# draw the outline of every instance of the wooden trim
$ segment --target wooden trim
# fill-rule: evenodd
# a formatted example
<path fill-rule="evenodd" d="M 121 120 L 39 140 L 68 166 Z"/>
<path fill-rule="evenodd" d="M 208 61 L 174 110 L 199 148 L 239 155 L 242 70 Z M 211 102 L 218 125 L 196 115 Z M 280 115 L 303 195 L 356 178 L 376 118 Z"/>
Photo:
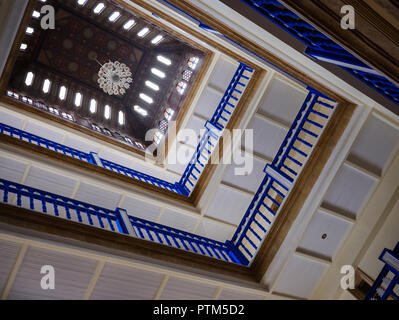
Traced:
<path fill-rule="evenodd" d="M 0 203 L 0 221 L 4 223 L 41 232 L 71 239 L 104 247 L 113 250 L 121 251 L 142 256 L 143 257 L 153 259 L 162 263 L 171 263 L 178 266 L 183 266 L 221 275 L 248 281 L 255 283 L 254 277 L 250 273 L 247 267 L 234 264 L 175 248 L 113 232 L 42 213 L 2 203 Z"/>
<path fill-rule="evenodd" d="M 342 103 L 337 106 L 335 111 L 312 153 L 301 173 L 290 192 L 288 197 L 270 230 L 266 238 L 253 261 L 250 268 L 259 282 L 261 280 L 287 235 L 293 224 L 326 164 L 334 148 L 340 139 L 352 116 L 356 106 L 348 103 Z"/>
<path fill-rule="evenodd" d="M 235 108 L 234 112 L 232 117 L 228 123 L 225 130 L 231 131 L 235 128 L 237 128 L 249 106 L 253 96 L 258 91 L 263 80 L 267 73 L 268 72 L 258 69 L 257 69 L 252 77 L 250 82 L 246 88 L 244 93 L 239 102 Z M 198 181 L 191 195 L 193 199 L 194 205 L 197 206 L 211 179 L 219 164 L 214 164 L 208 163 L 205 168 Z M 222 159 L 224 151 L 223 148 L 223 143 L 219 140 L 214 152 L 219 152 L 219 159 Z"/>
<path fill-rule="evenodd" d="M 339 44 L 351 50 L 352 52 L 377 70 L 379 70 L 398 83 L 399 83 L 399 62 L 395 52 L 398 52 L 398 47 L 399 39 L 398 34 L 393 31 L 393 27 L 377 13 L 368 6 L 364 1 L 354 0 L 338 0 L 334 1 L 326 0 L 282 0 L 287 7 L 291 9 Z M 353 30 L 343 30 L 340 26 L 340 21 L 342 17 L 340 14 L 340 8 L 344 5 L 352 5 L 355 9 L 356 16 L 355 17 L 356 28 Z"/>
<path fill-rule="evenodd" d="M 19 139 L 8 135 L 0 133 L 0 145 L 5 144 L 23 150 L 40 157 L 43 157 L 49 160 L 56 161 L 81 170 L 86 170 L 103 177 L 120 183 L 121 182 L 137 188 L 144 191 L 151 192 L 154 194 L 170 200 L 185 204 L 193 207 L 192 199 L 165 189 L 143 182 L 113 171 L 66 155 Z"/>

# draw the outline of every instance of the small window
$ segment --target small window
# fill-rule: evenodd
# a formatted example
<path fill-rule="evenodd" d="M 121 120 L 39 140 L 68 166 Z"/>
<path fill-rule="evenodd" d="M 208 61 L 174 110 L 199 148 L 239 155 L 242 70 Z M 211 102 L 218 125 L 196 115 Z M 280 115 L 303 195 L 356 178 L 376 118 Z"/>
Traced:
<path fill-rule="evenodd" d="M 163 36 L 161 35 L 157 35 L 156 37 L 152 39 L 151 43 L 153 44 L 157 44 L 160 43 L 163 38 Z"/>
<path fill-rule="evenodd" d="M 159 55 L 158 57 L 157 55 L 157 60 L 162 63 L 168 66 L 171 65 L 172 61 L 171 63 L 171 60 L 161 55 Z"/>
<path fill-rule="evenodd" d="M 88 0 L 78 0 L 78 5 L 80 6 L 84 6 Z"/>
<path fill-rule="evenodd" d="M 188 60 L 187 64 L 190 68 L 194 70 L 196 68 L 199 61 L 199 58 L 197 57 L 192 57 Z"/>
<path fill-rule="evenodd" d="M 187 83 L 186 83 L 182 81 L 180 82 L 179 82 L 176 88 L 178 93 L 182 95 L 182 93 L 183 95 L 187 86 Z"/>
<path fill-rule="evenodd" d="M 146 81 L 145 84 L 148 87 L 155 91 L 159 91 L 159 89 L 160 89 L 158 85 L 150 81 Z"/>
<path fill-rule="evenodd" d="M 35 75 L 31 72 L 28 72 L 25 79 L 25 85 L 27 86 L 31 86 L 33 82 L 34 76 Z"/>
<path fill-rule="evenodd" d="M 154 103 L 153 102 L 153 99 L 147 95 L 143 93 L 140 93 L 139 97 L 146 102 L 150 104 Z"/>
<path fill-rule="evenodd" d="M 131 19 L 130 20 L 126 22 L 123 26 L 124 29 L 126 30 L 130 30 L 135 24 L 135 20 Z"/>
<path fill-rule="evenodd" d="M 149 28 L 145 27 L 146 28 L 141 29 L 137 35 L 139 36 L 137 37 L 142 37 L 146 36 L 149 32 Z"/>
<path fill-rule="evenodd" d="M 51 81 L 49 79 L 45 79 L 43 83 L 43 85 L 42 89 L 45 94 L 49 93 L 51 86 Z"/>
<path fill-rule="evenodd" d="M 76 93 L 75 96 L 75 100 L 74 102 L 76 107 L 80 107 L 82 102 L 82 99 L 83 97 L 81 93 Z"/>
<path fill-rule="evenodd" d="M 97 14 L 101 13 L 105 7 L 105 4 L 103 3 L 99 3 L 93 10 L 94 13 Z"/>
<path fill-rule="evenodd" d="M 145 116 L 149 115 L 148 114 L 147 110 L 146 110 L 141 107 L 137 105 L 134 106 L 134 111 L 135 111 L 141 115 L 145 117 Z"/>
<path fill-rule="evenodd" d="M 40 17 L 40 13 L 38 11 L 34 10 L 32 13 L 32 17 L 35 18 L 39 18 Z"/>
<path fill-rule="evenodd" d="M 114 11 L 109 18 L 110 23 L 111 22 L 115 22 L 121 15 L 120 12 L 116 11 Z"/>
<path fill-rule="evenodd" d="M 183 72 L 182 79 L 188 82 L 189 81 L 191 77 L 193 72 L 189 70 L 186 70 Z"/>
<path fill-rule="evenodd" d="M 175 112 L 175 111 L 170 108 L 167 108 L 164 113 L 164 116 L 167 121 L 170 121 L 172 118 Z"/>
<path fill-rule="evenodd" d="M 159 131 L 155 133 L 153 137 L 153 139 L 154 143 L 159 144 L 164 136 L 161 132 L 159 132 Z"/>
<path fill-rule="evenodd" d="M 20 46 L 20 50 L 22 51 L 26 51 L 28 47 L 28 45 L 24 43 L 23 42 Z"/>
<path fill-rule="evenodd" d="M 97 101 L 95 99 L 91 99 L 90 104 L 90 111 L 92 114 L 96 113 L 97 109 Z"/>
<path fill-rule="evenodd" d="M 26 34 L 31 35 L 34 33 L 34 29 L 31 27 L 27 27 L 26 30 Z"/>
<path fill-rule="evenodd" d="M 67 88 L 65 86 L 61 86 L 60 90 L 59 91 L 59 98 L 62 102 L 63 101 L 66 99 L 67 92 Z"/>
<path fill-rule="evenodd" d="M 118 116 L 118 122 L 120 125 L 124 125 L 125 123 L 125 115 L 123 111 L 119 111 Z"/>
<path fill-rule="evenodd" d="M 156 68 L 152 68 L 151 71 L 152 73 L 161 78 L 165 78 L 166 74 L 165 76 L 165 73 Z"/>
<path fill-rule="evenodd" d="M 105 105 L 104 110 L 104 117 L 107 121 L 108 120 L 111 118 L 111 107 L 109 105 Z"/>

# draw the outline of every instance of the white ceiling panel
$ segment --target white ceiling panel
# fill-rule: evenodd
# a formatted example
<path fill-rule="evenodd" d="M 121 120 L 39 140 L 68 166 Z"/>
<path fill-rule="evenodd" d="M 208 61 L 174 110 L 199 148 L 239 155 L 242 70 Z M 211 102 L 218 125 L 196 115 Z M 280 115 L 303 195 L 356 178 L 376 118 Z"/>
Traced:
<path fill-rule="evenodd" d="M 304 235 L 300 243 L 299 248 L 308 252 L 315 253 L 322 257 L 332 258 L 337 249 L 348 233 L 352 224 L 351 222 L 321 211 L 318 211 L 313 218 Z"/>
<path fill-rule="evenodd" d="M 234 234 L 236 228 L 232 226 L 228 225 L 226 225 L 204 218 L 199 225 L 199 226 L 195 233 L 201 236 L 213 239 L 224 243 L 226 240 L 230 240 Z"/>
<path fill-rule="evenodd" d="M 85 183 L 81 183 L 76 194 L 75 199 L 91 204 L 106 208 L 114 211 L 121 197 L 121 194 L 117 193 Z"/>
<path fill-rule="evenodd" d="M 372 177 L 352 168 L 347 165 L 343 165 L 329 189 L 323 203 L 324 207 L 346 214 L 352 217 L 357 216 L 363 204 L 367 199 L 375 184 L 376 180 Z"/>
<path fill-rule="evenodd" d="M 212 298 L 214 294 L 216 287 L 198 282 L 191 281 L 183 279 L 171 277 L 168 281 L 161 295 L 160 300 L 203 300 L 207 299 L 208 300 Z"/>
<path fill-rule="evenodd" d="M 160 211 L 160 207 L 132 197 L 126 196 L 121 205 L 122 208 L 126 209 L 129 215 L 133 216 L 152 221 L 154 221 L 158 218 Z"/>
<path fill-rule="evenodd" d="M 57 174 L 53 172 L 32 166 L 24 184 L 32 187 L 67 197 L 71 196 L 77 182 L 76 180 L 67 177 L 62 175 Z"/>
<path fill-rule="evenodd" d="M 16 277 L 8 297 L 9 300 L 20 299 L 82 299 L 84 295 L 95 270 L 97 265 L 97 261 L 89 259 L 45 249 L 30 247 L 27 251 Z M 41 274 L 41 268 L 46 265 L 54 266 L 55 276 L 55 290 L 43 290 L 41 287 L 41 280 L 44 274 Z"/>
<path fill-rule="evenodd" d="M 259 112 L 260 112 L 276 120 L 280 121 L 289 126 L 292 124 L 302 105 L 307 95 L 307 94 L 296 87 L 278 78 L 274 79 L 269 89 L 260 104 Z"/>
<path fill-rule="evenodd" d="M 78 150 L 89 153 L 92 152 L 98 152 L 99 148 L 94 145 L 95 144 L 90 144 L 83 141 L 80 138 L 71 136 L 72 135 L 67 135 L 65 142 L 62 144 L 66 144 L 65 145 Z"/>
<path fill-rule="evenodd" d="M 179 174 L 180 175 L 184 172 L 192 157 L 196 149 L 187 145 L 182 144 L 178 144 L 176 151 L 176 155 L 172 156 L 170 152 L 169 155 L 167 159 L 168 163 L 168 169 Z"/>
<path fill-rule="evenodd" d="M 179 142 L 183 142 L 188 144 L 194 147 L 197 147 L 199 141 L 202 136 L 205 132 L 205 127 L 204 129 L 205 122 L 204 120 L 194 115 L 193 115 L 188 123 L 186 128 L 189 129 L 194 130 L 196 139 L 194 141 L 194 135 L 191 134 L 191 132 L 187 134 L 187 130 L 184 130 L 179 133 L 178 140 Z"/>
<path fill-rule="evenodd" d="M 22 128 L 24 121 L 24 120 L 16 116 L 6 112 L 2 111 L 0 111 L 0 122 L 15 128 L 20 129 Z"/>
<path fill-rule="evenodd" d="M 21 246 L 20 244 L 3 240 L 0 240 L 0 292 L 2 292 L 5 286 L 11 271 L 16 261 L 17 257 L 19 251 Z"/>
<path fill-rule="evenodd" d="M 238 65 L 237 65 L 226 60 L 224 58 L 220 58 L 217 63 L 213 72 L 210 78 L 209 84 L 213 87 L 219 90 L 224 93 L 225 92 L 233 77 L 237 69 Z"/>
<path fill-rule="evenodd" d="M 61 133 L 44 126 L 41 126 L 37 124 L 32 122 L 28 122 L 24 130 L 25 131 L 50 140 L 59 143 L 63 143 L 64 134 Z"/>
<path fill-rule="evenodd" d="M 238 159 L 241 163 L 235 163 L 233 159 L 232 163 L 225 172 L 225 174 L 223 178 L 223 182 L 246 189 L 247 190 L 254 192 L 257 190 L 261 182 L 265 175 L 263 170 L 267 162 L 254 158 L 247 154 L 241 153 L 242 156 Z"/>
<path fill-rule="evenodd" d="M 221 185 L 217 190 L 213 199 L 205 215 L 234 224 L 239 224 L 252 199 L 248 194 L 238 191 L 233 190 L 225 187 Z"/>
<path fill-rule="evenodd" d="M 99 157 L 104 158 L 104 159 L 118 164 L 122 166 L 129 167 L 131 166 L 131 162 L 132 162 L 131 158 L 125 157 L 120 155 L 107 149 L 104 149 L 99 152 Z"/>
<path fill-rule="evenodd" d="M 301 256 L 294 255 L 291 259 L 277 282 L 274 292 L 301 298 L 308 298 L 312 292 L 313 289 L 319 280 L 327 265 L 318 261 L 311 260 Z"/>
<path fill-rule="evenodd" d="M 0 176 L 2 179 L 9 180 L 15 182 L 20 182 L 23 176 L 26 166 L 26 164 L 22 163 L 13 159 L 0 156 Z"/>
<path fill-rule="evenodd" d="M 153 298 L 163 278 L 163 275 L 118 265 L 106 263 L 93 291 L 90 298 L 94 300 L 149 300 Z"/>
<path fill-rule="evenodd" d="M 287 130 L 275 124 L 257 116 L 255 117 L 248 129 L 253 129 L 253 150 L 260 155 L 264 156 L 268 159 L 273 159 L 277 152 L 287 133 Z M 242 149 L 249 151 L 248 148 L 245 148 L 244 143 L 245 140 L 243 136 L 242 143 Z"/>
<path fill-rule="evenodd" d="M 163 214 L 160 219 L 160 223 L 174 228 L 188 232 L 192 231 L 197 221 L 197 219 L 193 217 L 189 216 L 176 212 L 167 209 Z"/>
<path fill-rule="evenodd" d="M 206 87 L 202 94 L 200 98 L 197 106 L 195 110 L 195 113 L 205 118 L 206 119 L 211 119 L 223 96 L 222 93 L 220 93 L 208 87 Z"/>
<path fill-rule="evenodd" d="M 223 289 L 218 299 L 219 300 L 264 300 L 264 297 L 257 295 L 230 289 Z"/>
<path fill-rule="evenodd" d="M 361 165 L 379 175 L 384 168 L 392 153 L 396 148 L 399 142 L 399 130 L 398 130 L 391 126 L 386 122 L 374 116 L 371 116 L 360 133 L 357 141 L 354 145 L 350 154 L 349 159 L 357 164 Z"/>

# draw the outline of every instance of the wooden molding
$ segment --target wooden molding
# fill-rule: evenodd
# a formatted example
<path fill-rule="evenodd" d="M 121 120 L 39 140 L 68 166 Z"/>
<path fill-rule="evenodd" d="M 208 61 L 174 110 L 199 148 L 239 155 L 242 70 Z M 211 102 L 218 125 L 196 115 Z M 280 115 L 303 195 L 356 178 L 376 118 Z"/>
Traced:
<path fill-rule="evenodd" d="M 233 279 L 240 279 L 255 283 L 254 278 L 246 267 L 175 248 L 110 231 L 46 214 L 7 204 L 0 203 L 0 221 L 7 224 L 29 229 L 36 231 L 63 237 L 92 244 L 101 246 L 109 249 L 131 253 L 165 263 L 171 263 L 177 266 L 183 266 L 196 269 L 207 272 L 214 273 L 229 277 Z"/>
<path fill-rule="evenodd" d="M 393 26 L 367 5 L 364 1 L 358 0 L 280 0 L 287 6 L 333 40 L 345 47 L 366 62 L 375 69 L 380 71 L 397 83 L 399 83 L 399 35 L 395 30 Z M 344 5 L 352 5 L 355 10 L 355 30 L 345 30 L 340 27 L 340 22 L 343 15 L 340 14 L 340 8 Z"/>

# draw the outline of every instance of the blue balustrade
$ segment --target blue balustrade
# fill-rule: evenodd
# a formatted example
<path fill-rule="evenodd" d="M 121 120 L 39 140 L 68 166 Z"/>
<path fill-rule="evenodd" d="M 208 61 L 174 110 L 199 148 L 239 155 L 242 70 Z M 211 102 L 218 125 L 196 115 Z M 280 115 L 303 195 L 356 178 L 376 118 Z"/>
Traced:
<path fill-rule="evenodd" d="M 0 133 L 5 134 L 10 136 L 45 148 L 51 150 L 55 151 L 74 158 L 87 162 L 95 164 L 95 162 L 90 153 L 86 153 L 73 148 L 68 147 L 66 146 L 52 141 L 38 136 L 4 124 L 0 122 Z"/>
<path fill-rule="evenodd" d="M 387 300 L 388 298 L 392 298 L 399 301 L 399 241 L 395 247 L 392 251 L 386 248 L 382 252 L 379 258 L 379 260 L 383 262 L 384 266 L 373 284 L 371 288 L 366 296 L 365 300 Z"/>
<path fill-rule="evenodd" d="M 128 235 L 135 237 L 188 251 L 224 261 L 238 264 L 242 264 L 240 260 L 236 257 L 234 250 L 228 241 L 224 243 L 163 225 L 159 224 L 143 219 L 128 215 L 125 209 L 118 208 L 114 211 L 94 205 L 23 185 L 0 178 L 0 190 L 2 193 L 2 202 L 13 204 L 13 199 L 16 199 L 16 206 L 40 212 L 80 223 L 86 224 L 106 230 Z"/>
<path fill-rule="evenodd" d="M 191 193 L 210 158 L 214 149 L 215 148 L 222 133 L 230 119 L 238 102 L 244 91 L 250 79 L 250 75 L 254 70 L 241 62 L 236 71 L 210 121 L 207 121 L 204 126 L 205 132 L 201 138 L 199 143 L 179 182 L 179 183 L 184 189 L 187 196 Z"/>
<path fill-rule="evenodd" d="M 339 65 L 369 86 L 396 104 L 399 104 L 399 87 L 387 78 L 377 74 L 370 66 L 366 65 L 359 59 L 337 44 L 293 12 L 291 11 L 280 2 L 276 0 L 242 0 L 242 1 L 285 30 L 309 47 L 304 52 L 315 59 L 329 59 L 323 60 Z"/>

